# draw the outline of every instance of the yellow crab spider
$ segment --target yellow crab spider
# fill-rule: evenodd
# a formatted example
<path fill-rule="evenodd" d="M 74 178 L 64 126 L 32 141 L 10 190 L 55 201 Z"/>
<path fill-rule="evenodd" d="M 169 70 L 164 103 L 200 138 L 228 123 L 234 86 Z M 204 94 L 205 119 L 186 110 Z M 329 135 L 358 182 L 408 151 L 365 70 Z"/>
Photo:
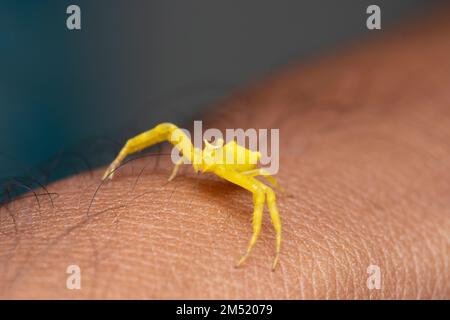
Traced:
<path fill-rule="evenodd" d="M 161 123 L 152 129 L 142 133 L 128 140 L 118 155 L 105 172 L 102 179 L 112 178 L 115 171 L 127 155 L 137 152 L 160 142 L 167 141 L 174 145 L 177 150 L 181 153 L 182 157 L 175 166 L 168 180 L 174 179 L 180 165 L 186 162 L 193 164 L 195 172 L 211 172 L 222 178 L 242 187 L 252 193 L 254 206 L 253 219 L 253 233 L 246 252 L 239 261 L 237 267 L 244 263 L 256 242 L 261 230 L 264 203 L 266 198 L 272 223 L 276 234 L 276 252 L 271 269 L 275 269 L 279 258 L 281 243 L 281 223 L 276 203 L 275 193 L 271 188 L 254 178 L 261 175 L 277 188 L 278 183 L 268 172 L 261 168 L 255 168 L 261 154 L 238 145 L 233 139 L 223 146 L 223 140 L 219 139 L 214 146 L 205 140 L 206 147 L 202 150 L 194 147 L 186 134 L 174 124 L 168 123 Z"/>

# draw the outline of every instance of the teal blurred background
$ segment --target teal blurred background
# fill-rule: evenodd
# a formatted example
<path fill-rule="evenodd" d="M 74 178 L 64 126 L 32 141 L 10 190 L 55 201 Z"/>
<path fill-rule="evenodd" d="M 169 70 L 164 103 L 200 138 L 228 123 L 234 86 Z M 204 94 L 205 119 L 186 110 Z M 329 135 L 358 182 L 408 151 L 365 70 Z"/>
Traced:
<path fill-rule="evenodd" d="M 42 183 L 109 162 L 127 138 L 162 121 L 170 121 L 183 125 L 196 118 L 217 100 L 228 95 L 235 89 L 255 80 L 293 60 L 299 60 L 335 49 L 357 39 L 385 31 L 395 24 L 424 9 L 434 1 L 426 0 L 370 1 L 360 0 L 270 1 L 258 0 L 236 1 L 232 0 L 126 1 L 109 0 L 83 1 L 12 1 L 0 1 L 0 177 L 33 177 Z M 366 29 L 366 7 L 371 4 L 378 4 L 382 9 L 382 31 L 370 31 Z M 71 3 L 80 6 L 82 15 L 82 30 L 70 32 L 66 27 L 66 9 Z"/>

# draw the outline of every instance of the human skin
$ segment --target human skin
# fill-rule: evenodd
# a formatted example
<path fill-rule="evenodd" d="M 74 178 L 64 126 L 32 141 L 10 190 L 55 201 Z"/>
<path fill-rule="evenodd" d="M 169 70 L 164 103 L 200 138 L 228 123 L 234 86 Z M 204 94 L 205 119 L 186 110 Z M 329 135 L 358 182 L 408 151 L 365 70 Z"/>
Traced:
<path fill-rule="evenodd" d="M 280 169 L 277 178 L 286 190 L 285 196 L 278 195 L 278 203 L 283 225 L 283 239 L 280 263 L 275 271 L 271 271 L 275 242 L 274 232 L 266 209 L 260 238 L 245 265 L 239 269 L 233 267 L 245 250 L 251 234 L 252 195 L 247 191 L 211 175 L 197 175 L 186 165 L 172 182 L 167 182 L 172 164 L 167 156 L 145 157 L 129 162 L 120 169 L 113 180 L 99 185 L 104 168 L 74 176 L 47 186 L 53 197 L 53 207 L 47 196 L 39 195 L 40 209 L 34 196 L 27 195 L 3 207 L 0 216 L 0 298 L 42 298 L 273 299 L 449 299 L 450 169 L 450 58 L 450 10 L 442 10 L 431 18 L 345 50 L 303 65 L 293 65 L 227 100 L 205 118 L 204 128 L 280 128 Z M 79 265 L 81 272 L 81 290 L 69 290 L 66 286 L 68 265 Z M 379 266 L 381 274 L 381 288 L 369 290 L 367 268 L 372 265 Z"/>

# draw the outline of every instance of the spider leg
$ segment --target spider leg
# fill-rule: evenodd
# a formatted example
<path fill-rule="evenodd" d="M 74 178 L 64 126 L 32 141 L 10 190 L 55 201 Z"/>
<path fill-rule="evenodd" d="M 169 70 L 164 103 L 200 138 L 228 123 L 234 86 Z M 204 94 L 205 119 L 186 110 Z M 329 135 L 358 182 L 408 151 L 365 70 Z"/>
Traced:
<path fill-rule="evenodd" d="M 276 203 L 276 199 L 274 191 L 269 187 L 265 186 L 265 189 L 271 220 L 275 230 L 276 236 L 276 250 L 275 257 L 273 261 L 272 268 L 274 270 L 278 262 L 281 246 L 281 221 Z"/>
<path fill-rule="evenodd" d="M 171 174 L 168 179 L 168 181 L 172 181 L 176 175 L 179 169 L 179 168 L 184 162 L 183 158 L 181 158 L 175 165 Z"/>
<path fill-rule="evenodd" d="M 255 245 L 260 233 L 262 224 L 263 209 L 264 203 L 264 197 L 265 199 L 264 193 L 259 187 L 253 194 L 253 202 L 254 206 L 253 219 L 253 233 L 248 245 L 246 252 L 240 259 L 238 263 L 237 262 L 237 267 L 241 266 L 245 262 L 254 246 Z"/>
<path fill-rule="evenodd" d="M 246 252 L 239 261 L 237 265 L 238 267 L 244 263 L 256 242 L 261 230 L 263 209 L 265 198 L 267 195 L 268 205 L 272 221 L 276 232 L 276 255 L 272 265 L 273 270 L 278 262 L 281 244 L 281 223 L 276 204 L 275 194 L 272 189 L 254 178 L 233 170 L 229 170 L 222 166 L 216 166 L 214 172 L 219 176 L 227 180 L 244 188 L 253 193 L 254 212 L 253 213 L 253 234 L 251 238 Z"/>
<path fill-rule="evenodd" d="M 255 169 L 243 172 L 242 173 L 246 175 L 251 177 L 262 176 L 268 181 L 282 193 L 284 193 L 284 189 L 280 186 L 277 180 L 273 177 L 272 177 L 268 171 L 262 168 L 258 168 L 256 169 Z"/>
<path fill-rule="evenodd" d="M 168 141 L 175 145 L 181 152 L 191 160 L 193 148 L 192 144 L 189 138 L 185 135 L 181 129 L 170 123 L 162 123 L 152 129 L 142 133 L 128 140 L 115 159 L 104 173 L 102 180 L 113 178 L 114 172 L 123 160 L 129 155 L 161 142 Z"/>

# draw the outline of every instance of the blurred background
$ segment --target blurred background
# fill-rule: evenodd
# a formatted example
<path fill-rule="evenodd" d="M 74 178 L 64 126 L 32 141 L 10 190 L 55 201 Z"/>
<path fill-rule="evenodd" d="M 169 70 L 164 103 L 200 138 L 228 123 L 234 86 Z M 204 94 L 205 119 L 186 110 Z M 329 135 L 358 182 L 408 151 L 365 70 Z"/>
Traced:
<path fill-rule="evenodd" d="M 170 121 L 182 126 L 194 119 L 200 119 L 202 113 L 238 88 L 244 86 L 293 61 L 297 61 L 328 52 L 365 37 L 376 36 L 438 1 L 422 0 L 370 1 L 362 0 L 280 0 L 276 1 L 254 0 L 171 0 L 147 1 L 143 0 L 49 1 L 1 0 L 0 8 L 0 178 L 7 182 L 10 177 L 19 177 L 43 183 L 110 162 L 126 139 L 163 121 Z M 382 31 L 373 31 L 366 29 L 366 8 L 373 3 L 381 7 Z M 66 26 L 66 8 L 74 3 L 81 8 L 81 30 L 69 31 Z"/>

